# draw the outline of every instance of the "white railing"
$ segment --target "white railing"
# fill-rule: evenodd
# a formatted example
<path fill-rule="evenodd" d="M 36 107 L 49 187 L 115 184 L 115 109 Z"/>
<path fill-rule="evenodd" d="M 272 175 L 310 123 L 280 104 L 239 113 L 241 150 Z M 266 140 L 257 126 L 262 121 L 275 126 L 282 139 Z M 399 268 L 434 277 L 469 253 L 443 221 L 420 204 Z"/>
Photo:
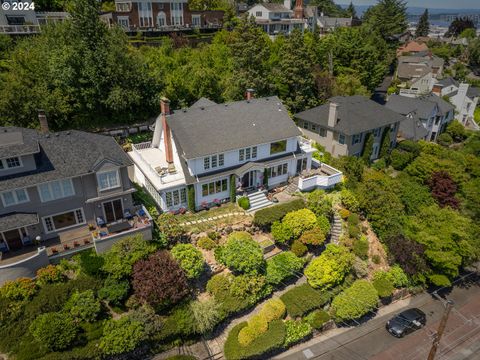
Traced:
<path fill-rule="evenodd" d="M 40 33 L 41 29 L 39 25 L 0 25 L 0 33 L 11 34 L 33 34 Z"/>
<path fill-rule="evenodd" d="M 148 172 L 149 176 L 153 176 L 153 178 L 157 178 L 161 184 L 166 184 L 174 182 L 182 179 L 184 174 L 180 171 L 173 173 L 169 173 L 166 169 L 165 173 L 160 174 L 155 168 L 144 159 L 141 153 L 142 150 L 151 149 L 151 142 L 143 142 L 145 143 L 132 144 L 132 151 L 136 154 L 139 161 L 139 164 L 142 170 Z"/>
<path fill-rule="evenodd" d="M 316 188 L 320 188 L 324 189 L 329 188 L 333 186 L 342 181 L 343 175 L 340 171 L 328 165 L 322 163 L 320 168 L 332 173 L 331 175 L 313 174 L 314 175 L 304 177 L 300 176 L 298 186 L 299 190 L 302 191 L 310 190 Z"/>
<path fill-rule="evenodd" d="M 145 142 L 136 144 L 132 144 L 132 148 L 135 150 L 142 150 L 146 149 L 151 148 L 152 141 L 149 142 Z"/>

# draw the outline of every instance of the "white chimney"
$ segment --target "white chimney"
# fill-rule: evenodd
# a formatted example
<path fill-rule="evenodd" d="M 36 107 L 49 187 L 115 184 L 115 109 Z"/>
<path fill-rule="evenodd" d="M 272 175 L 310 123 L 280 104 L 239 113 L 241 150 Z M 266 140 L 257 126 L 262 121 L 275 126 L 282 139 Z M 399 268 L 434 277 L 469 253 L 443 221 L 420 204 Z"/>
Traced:
<path fill-rule="evenodd" d="M 291 0 L 284 0 L 284 7 L 288 9 L 289 10 L 291 10 L 292 4 Z"/>
<path fill-rule="evenodd" d="M 329 127 L 333 128 L 337 123 L 338 116 L 338 112 L 337 107 L 338 109 L 338 104 L 334 103 L 335 102 L 330 102 L 329 110 L 328 125 Z"/>

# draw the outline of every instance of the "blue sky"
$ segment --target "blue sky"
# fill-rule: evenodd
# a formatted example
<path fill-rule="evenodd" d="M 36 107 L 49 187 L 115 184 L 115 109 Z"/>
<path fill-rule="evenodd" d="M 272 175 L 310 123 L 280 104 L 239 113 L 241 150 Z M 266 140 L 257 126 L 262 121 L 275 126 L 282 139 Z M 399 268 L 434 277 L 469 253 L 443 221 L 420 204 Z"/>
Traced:
<path fill-rule="evenodd" d="M 440 8 L 449 9 L 449 8 L 462 9 L 480 9 L 480 0 L 454 0 L 456 1 L 448 0 L 407 0 L 408 6 L 415 7 Z M 353 0 L 353 5 L 371 5 L 377 2 L 373 0 Z M 348 4 L 351 2 L 348 0 L 336 0 L 335 2 L 339 4 Z"/>

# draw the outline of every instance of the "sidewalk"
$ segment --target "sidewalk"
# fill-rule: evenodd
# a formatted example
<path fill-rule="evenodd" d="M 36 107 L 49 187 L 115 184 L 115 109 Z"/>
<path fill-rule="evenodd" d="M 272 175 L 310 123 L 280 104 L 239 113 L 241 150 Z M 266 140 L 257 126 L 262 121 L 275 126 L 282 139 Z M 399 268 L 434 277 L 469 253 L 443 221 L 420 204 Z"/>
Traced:
<path fill-rule="evenodd" d="M 274 359 L 281 359 L 289 357 L 299 352 L 309 348 L 319 343 L 324 342 L 337 336 L 346 333 L 352 329 L 361 330 L 366 334 L 369 332 L 371 327 L 375 327 L 378 322 L 378 319 L 390 314 L 398 312 L 402 308 L 409 306 L 414 302 L 416 303 L 431 300 L 431 296 L 423 293 L 414 297 L 408 297 L 382 307 L 378 309 L 376 316 L 368 321 L 358 326 L 352 327 L 345 327 L 335 328 L 322 333 L 319 336 L 315 337 L 308 341 L 297 345 L 274 357 Z M 329 345 L 325 344 L 325 351 L 334 349 L 338 344 L 332 341 Z M 375 324 L 375 326 L 371 325 Z"/>

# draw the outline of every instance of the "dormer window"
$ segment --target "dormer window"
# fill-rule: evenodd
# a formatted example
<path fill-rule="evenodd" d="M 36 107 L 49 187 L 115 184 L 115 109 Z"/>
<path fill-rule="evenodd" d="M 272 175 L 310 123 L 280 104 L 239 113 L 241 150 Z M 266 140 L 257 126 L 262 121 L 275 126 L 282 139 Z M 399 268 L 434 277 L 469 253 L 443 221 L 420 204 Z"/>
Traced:
<path fill-rule="evenodd" d="M 0 170 L 5 169 L 7 169 L 21 167 L 22 165 L 21 159 L 18 157 L 10 157 L 12 158 L 0 159 Z"/>
<path fill-rule="evenodd" d="M 3 205 L 6 207 L 24 203 L 29 202 L 28 192 L 24 189 L 18 189 L 16 190 L 8 191 L 4 192 L 1 194 Z"/>
<path fill-rule="evenodd" d="M 100 190 L 103 191 L 119 187 L 120 186 L 120 182 L 118 170 L 112 170 L 114 171 L 109 171 L 105 172 L 97 173 L 97 179 L 98 185 Z"/>

